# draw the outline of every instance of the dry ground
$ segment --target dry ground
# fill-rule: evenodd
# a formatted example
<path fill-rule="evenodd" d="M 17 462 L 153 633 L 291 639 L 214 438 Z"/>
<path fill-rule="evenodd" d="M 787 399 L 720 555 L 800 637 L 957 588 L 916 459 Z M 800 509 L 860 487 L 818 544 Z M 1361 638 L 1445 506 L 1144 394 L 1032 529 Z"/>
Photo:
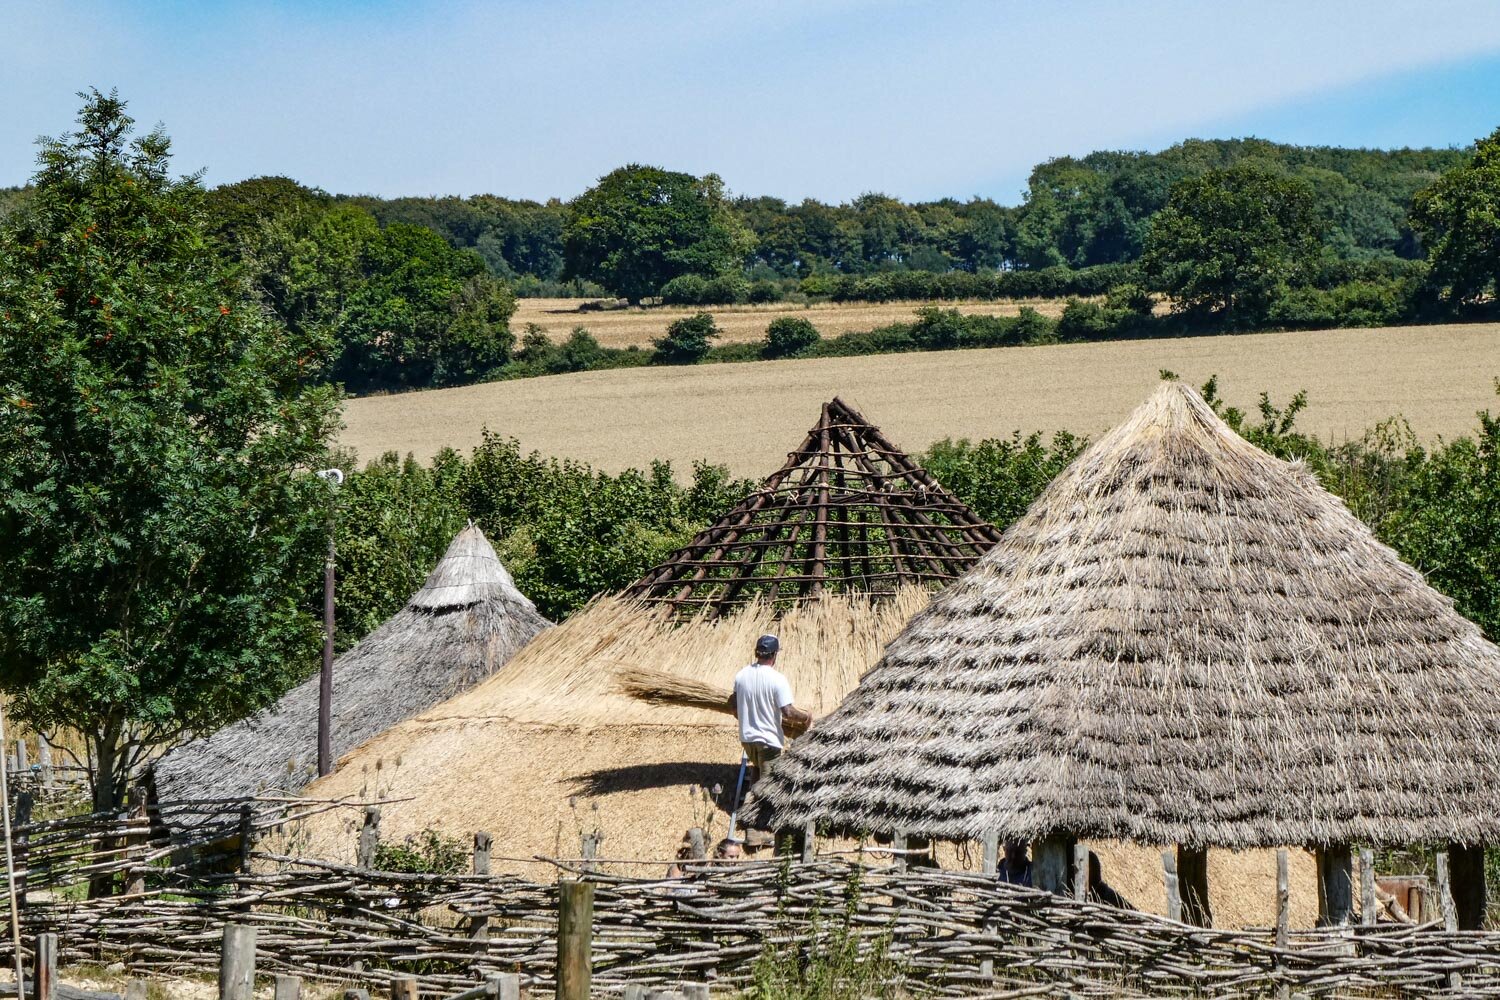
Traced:
<path fill-rule="evenodd" d="M 1048 316 L 1059 316 L 1065 304 L 1061 299 L 962 302 L 824 303 L 813 305 L 780 304 L 690 307 L 644 307 L 591 311 L 579 310 L 585 299 L 522 298 L 511 322 L 512 330 L 523 331 L 528 322 L 542 326 L 554 340 L 564 339 L 575 327 L 584 326 L 603 346 L 619 348 L 635 345 L 647 348 L 674 320 L 703 311 L 710 312 L 723 333 L 718 343 L 733 343 L 763 340 L 770 321 L 785 315 L 809 319 L 825 337 L 853 331 L 866 331 L 897 322 L 912 322 L 916 310 L 927 304 L 956 309 L 965 314 L 1015 315 L 1024 304 Z"/>
<path fill-rule="evenodd" d="M 1500 323 L 1170 339 L 592 372 L 351 400 L 341 441 L 369 460 L 390 449 L 427 458 L 446 445 L 468 450 L 487 427 L 545 454 L 579 459 L 611 471 L 671 458 L 682 472 L 696 458 L 726 464 L 738 475 L 761 477 L 775 469 L 816 420 L 820 404 L 837 394 L 859 409 L 902 447 L 915 451 L 945 437 L 983 438 L 1022 431 L 1066 429 L 1096 437 L 1145 399 L 1165 367 L 1197 386 L 1217 372 L 1223 394 L 1235 404 L 1252 408 L 1262 390 L 1281 403 L 1305 388 L 1311 401 L 1298 426 L 1335 441 L 1357 438 L 1378 421 L 1400 413 L 1425 441 L 1473 432 L 1481 408 L 1500 409 L 1493 381 L 1500 373 Z"/>

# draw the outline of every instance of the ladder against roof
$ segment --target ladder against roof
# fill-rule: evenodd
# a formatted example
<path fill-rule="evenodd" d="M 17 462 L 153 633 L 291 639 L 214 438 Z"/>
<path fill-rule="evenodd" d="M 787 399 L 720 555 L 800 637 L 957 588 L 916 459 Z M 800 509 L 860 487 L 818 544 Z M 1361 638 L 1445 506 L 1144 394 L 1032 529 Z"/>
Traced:
<path fill-rule="evenodd" d="M 999 540 L 1000 531 L 977 516 L 848 404 L 837 398 L 823 406 L 819 420 L 788 460 L 747 498 L 625 591 L 628 596 L 668 605 L 685 618 L 699 613 L 715 617 L 759 598 L 784 607 L 833 592 L 887 596 L 907 585 L 941 586 L 963 574 Z"/>

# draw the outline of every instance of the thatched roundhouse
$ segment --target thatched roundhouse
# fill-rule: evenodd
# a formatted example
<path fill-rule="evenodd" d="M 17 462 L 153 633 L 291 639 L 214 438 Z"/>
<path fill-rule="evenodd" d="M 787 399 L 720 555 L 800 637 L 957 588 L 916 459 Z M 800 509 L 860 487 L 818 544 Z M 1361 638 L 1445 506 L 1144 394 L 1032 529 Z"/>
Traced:
<path fill-rule="evenodd" d="M 335 661 L 331 735 L 335 759 L 387 728 L 469 688 L 495 673 L 550 623 L 518 589 L 479 528 L 471 525 L 459 533 L 425 582 L 403 608 Z M 154 766 L 155 795 L 162 801 L 233 798 L 270 791 L 296 794 L 316 777 L 319 678 L 315 675 L 260 713 L 174 750 Z"/>
<path fill-rule="evenodd" d="M 351 756 L 341 771 L 309 789 L 321 796 L 367 795 L 393 800 L 382 812 L 382 838 L 398 838 L 432 827 L 461 838 L 482 829 L 494 836 L 496 856 L 577 855 L 580 830 L 603 830 L 606 854 L 616 857 L 670 857 L 684 828 L 708 824 L 724 835 L 741 753 L 732 717 L 698 708 L 645 704 L 620 690 L 621 671 L 637 667 L 726 688 L 751 656 L 757 635 L 775 630 L 783 641 L 782 663 L 800 704 L 817 714 L 831 711 L 889 640 L 929 600 L 930 592 L 968 569 L 999 536 L 844 402 L 825 404 L 812 431 L 758 490 L 622 595 L 600 598 L 525 649 L 503 673 L 372 740 Z M 346 818 L 315 819 L 310 840 L 322 853 L 347 858 L 355 843 Z M 691 789 L 721 787 L 715 802 L 705 804 Z M 530 873 L 549 876 L 555 870 L 532 864 Z"/>
<path fill-rule="evenodd" d="M 1203 849 L 1306 845 L 1318 848 L 1326 918 L 1347 919 L 1350 844 L 1450 843 L 1453 847 L 1455 892 L 1470 924 L 1483 909 L 1482 844 L 1500 836 L 1500 651 L 1301 467 L 1272 457 L 1240 438 L 1191 388 L 1170 381 L 1059 476 L 978 565 L 911 621 L 840 707 L 792 750 L 758 791 L 757 815 L 765 823 L 906 831 L 965 841 L 991 835 L 1033 843 L 1041 879 L 1064 885 L 1071 839 L 1099 838 L 1178 846 L 1185 879 L 1201 891 Z"/>

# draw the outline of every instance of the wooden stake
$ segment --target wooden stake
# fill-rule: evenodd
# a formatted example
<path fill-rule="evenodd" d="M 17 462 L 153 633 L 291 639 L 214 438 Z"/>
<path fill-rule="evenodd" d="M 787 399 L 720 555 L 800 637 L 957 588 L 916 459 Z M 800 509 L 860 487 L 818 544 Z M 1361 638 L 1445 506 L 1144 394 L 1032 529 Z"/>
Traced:
<path fill-rule="evenodd" d="M 699 827 L 693 827 L 688 831 L 689 835 L 690 853 L 691 859 L 701 861 L 707 858 L 705 835 L 703 829 Z"/>
<path fill-rule="evenodd" d="M 38 935 L 34 963 L 33 1000 L 54 1000 L 57 982 L 58 948 L 58 936 L 54 933 L 43 933 Z"/>
<path fill-rule="evenodd" d="M 131 820 L 138 825 L 138 829 L 126 837 L 127 857 L 149 842 L 150 834 L 148 823 L 147 801 L 146 788 L 136 786 L 129 791 L 129 815 Z M 133 870 L 128 876 L 125 888 L 126 895 L 138 895 L 145 892 L 145 874 L 144 865 Z"/>
<path fill-rule="evenodd" d="M 805 863 L 812 863 L 816 858 L 816 828 L 815 821 L 809 820 L 805 823 L 803 831 L 802 860 Z"/>
<path fill-rule="evenodd" d="M 898 830 L 893 837 L 892 843 L 893 855 L 893 866 L 896 871 L 903 872 L 907 870 L 907 857 L 905 852 L 907 847 L 907 836 L 905 830 Z"/>
<path fill-rule="evenodd" d="M 1275 940 L 1275 946 L 1279 949 L 1287 948 L 1289 940 L 1290 907 L 1289 866 L 1288 852 L 1285 848 L 1277 850 L 1277 910 Z"/>
<path fill-rule="evenodd" d="M 51 789 L 54 783 L 53 766 L 50 743 L 45 734 L 38 734 L 39 743 L 38 752 L 40 772 L 40 782 L 43 789 Z"/>
<path fill-rule="evenodd" d="M 1084 845 L 1074 843 L 1072 851 L 1072 862 L 1071 866 L 1073 898 L 1077 901 L 1086 901 L 1089 897 L 1089 849 Z"/>
<path fill-rule="evenodd" d="M 492 989 L 492 996 L 499 1000 L 520 1000 L 520 976 L 515 973 L 501 973 L 489 977 L 488 982 Z"/>
<path fill-rule="evenodd" d="M 374 868 L 374 861 L 380 838 L 380 830 L 381 810 L 373 805 L 365 808 L 362 828 L 359 837 L 357 852 L 357 867 L 369 869 Z"/>
<path fill-rule="evenodd" d="M 393 977 L 390 984 L 391 1000 L 418 1000 L 419 992 L 417 977 L 412 975 L 401 975 Z"/>
<path fill-rule="evenodd" d="M 1176 854 L 1173 850 L 1162 851 L 1161 858 L 1163 864 L 1168 916 L 1173 921 L 1182 922 L 1183 914 Z"/>
<path fill-rule="evenodd" d="M 559 921 L 557 967 L 557 1000 L 589 1000 L 591 987 L 591 963 L 594 887 L 591 882 L 561 881 L 559 885 Z"/>
<path fill-rule="evenodd" d="M 273 1000 L 301 1000 L 302 980 L 300 976 L 279 974 L 275 976 Z"/>
<path fill-rule="evenodd" d="M 999 836 L 997 831 L 991 830 L 985 834 L 982 844 L 982 873 L 988 875 L 994 875 L 998 874 L 999 856 Z"/>
<path fill-rule="evenodd" d="M 483 831 L 475 832 L 473 843 L 472 870 L 474 875 L 490 875 L 490 868 L 492 839 L 490 833 Z"/>
<path fill-rule="evenodd" d="M 1440 910 L 1442 914 L 1445 930 L 1450 932 L 1459 930 L 1457 910 L 1451 887 L 1449 857 L 1446 851 L 1436 853 L 1436 876 Z"/>
<path fill-rule="evenodd" d="M 257 928 L 253 925 L 226 923 L 224 927 L 219 979 L 219 1000 L 253 1000 L 255 968 L 255 953 Z"/>
<path fill-rule="evenodd" d="M 1360 924 L 1371 927 L 1377 923 L 1379 910 L 1376 894 L 1374 863 L 1374 852 L 1369 849 L 1362 849 L 1359 854 L 1361 886 L 1361 901 Z"/>

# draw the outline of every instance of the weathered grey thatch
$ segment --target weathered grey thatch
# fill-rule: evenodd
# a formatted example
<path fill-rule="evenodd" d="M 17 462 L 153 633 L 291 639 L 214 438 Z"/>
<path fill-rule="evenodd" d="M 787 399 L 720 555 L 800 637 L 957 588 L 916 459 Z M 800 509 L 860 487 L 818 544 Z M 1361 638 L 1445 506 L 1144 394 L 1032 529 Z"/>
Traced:
<path fill-rule="evenodd" d="M 1189 387 L 1167 382 L 1125 422 L 1075 460 L 977 566 L 912 620 L 835 712 L 793 747 L 759 789 L 758 816 L 763 824 L 794 828 L 812 818 L 836 826 L 970 839 L 992 830 L 1007 838 L 1032 840 L 1053 835 L 1233 847 L 1350 842 L 1493 841 L 1500 837 L 1500 651 L 1299 465 L 1281 462 L 1239 438 Z"/>
<path fill-rule="evenodd" d="M 422 587 L 402 609 L 334 662 L 332 746 L 336 759 L 378 733 L 470 687 L 494 673 L 549 623 L 517 588 L 480 529 L 471 525 L 458 535 Z M 295 793 L 315 778 L 319 681 L 316 675 L 259 714 L 174 750 L 155 766 L 156 795 L 163 801 L 202 798 L 231 798 L 270 790 Z"/>

